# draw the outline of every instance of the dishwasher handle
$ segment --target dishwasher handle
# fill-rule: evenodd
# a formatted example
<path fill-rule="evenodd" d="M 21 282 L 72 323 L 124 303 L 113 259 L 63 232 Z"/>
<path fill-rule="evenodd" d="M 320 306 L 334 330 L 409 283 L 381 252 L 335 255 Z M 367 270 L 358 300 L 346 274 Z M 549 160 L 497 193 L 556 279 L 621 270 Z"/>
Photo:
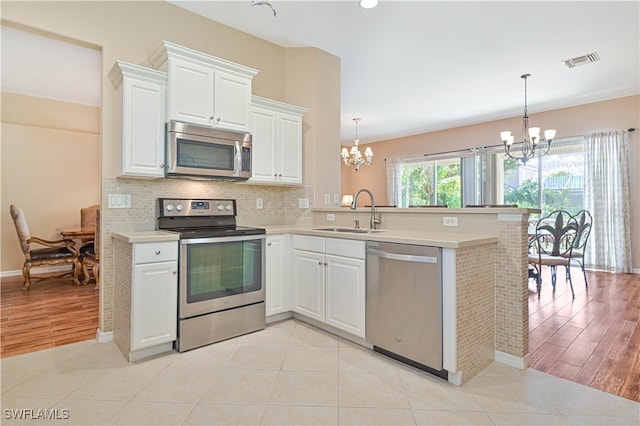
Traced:
<path fill-rule="evenodd" d="M 412 262 L 426 263 L 437 264 L 438 262 L 437 257 L 431 256 L 427 256 L 411 255 L 395 253 L 371 249 L 367 249 L 367 254 L 370 255 L 393 260 Z"/>

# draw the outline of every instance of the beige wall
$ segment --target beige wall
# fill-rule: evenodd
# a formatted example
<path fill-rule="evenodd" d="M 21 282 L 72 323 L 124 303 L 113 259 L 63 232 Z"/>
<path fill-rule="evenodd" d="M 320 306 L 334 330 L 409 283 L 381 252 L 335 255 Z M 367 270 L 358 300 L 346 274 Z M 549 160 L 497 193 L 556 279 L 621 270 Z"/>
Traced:
<path fill-rule="evenodd" d="M 297 209 L 297 197 L 309 197 L 314 206 L 314 184 L 325 175 L 325 170 L 317 170 L 313 165 L 323 159 L 316 157 L 320 152 L 339 152 L 339 112 L 339 59 L 316 49 L 286 49 L 204 18 L 164 1 L 130 2 L 38 2 L 2 1 L 2 23 L 97 47 L 102 53 L 101 165 L 102 169 L 102 204 L 106 206 L 106 196 L 110 193 L 131 193 L 132 209 L 102 209 L 103 250 L 101 254 L 100 328 L 103 332 L 113 330 L 113 248 L 109 234 L 114 229 L 153 229 L 155 221 L 155 198 L 163 196 L 204 197 L 226 196 L 238 199 L 241 223 L 270 224 L 297 221 L 307 213 Z M 148 59 L 165 40 L 260 70 L 253 82 L 253 94 L 298 105 L 309 109 L 303 120 L 304 187 L 280 188 L 168 179 L 148 180 L 116 178 L 118 160 L 115 147 L 121 140 L 116 133 L 115 90 L 107 75 L 116 59 L 149 67 Z M 256 196 L 264 197 L 265 210 L 255 210 Z M 333 175 L 338 176 L 338 166 L 334 166 Z M 335 176 L 335 192 L 340 183 Z M 321 142 L 323 149 L 315 148 Z"/>
<path fill-rule="evenodd" d="M 99 108 L 2 92 L 1 136 L 0 140 L 1 160 L 1 237 L 0 250 L 1 268 L 2 272 L 21 270 L 24 260 L 9 212 L 9 206 L 14 203 L 23 209 L 28 221 L 32 235 L 51 240 L 61 239 L 56 228 L 80 226 L 80 208 L 100 202 L 100 167 Z"/>
<path fill-rule="evenodd" d="M 517 133 L 521 127 L 521 116 L 508 119 L 495 121 L 445 130 L 375 143 L 371 145 L 375 155 L 373 163 L 369 166 L 362 166 L 357 173 L 352 167 L 341 166 L 342 179 L 341 188 L 343 194 L 352 194 L 361 188 L 372 189 L 378 204 L 388 204 L 387 193 L 385 158 L 402 158 L 419 157 L 426 153 L 435 153 L 481 146 L 499 144 L 499 131 L 509 129 Z M 582 135 L 599 131 L 626 129 L 630 127 L 636 128 L 640 127 L 640 96 L 632 96 L 617 99 L 540 113 L 534 113 L 530 115 L 531 122 L 547 128 L 554 128 L 558 130 L 557 138 Z M 633 262 L 634 269 L 640 269 L 640 190 L 640 162 L 639 131 L 629 133 L 631 184 L 631 198 Z M 368 196 L 359 200 L 359 205 L 369 204 Z"/>

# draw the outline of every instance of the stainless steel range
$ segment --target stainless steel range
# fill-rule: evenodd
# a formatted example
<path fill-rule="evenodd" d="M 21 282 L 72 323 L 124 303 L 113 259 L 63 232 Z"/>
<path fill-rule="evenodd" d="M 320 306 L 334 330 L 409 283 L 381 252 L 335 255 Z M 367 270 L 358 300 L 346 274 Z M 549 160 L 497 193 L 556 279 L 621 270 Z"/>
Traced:
<path fill-rule="evenodd" d="M 180 233 L 178 331 L 176 349 L 180 352 L 265 328 L 264 249 L 266 235 L 264 229 L 236 226 L 236 201 L 232 199 L 178 199 L 160 198 L 158 202 L 158 229 Z"/>

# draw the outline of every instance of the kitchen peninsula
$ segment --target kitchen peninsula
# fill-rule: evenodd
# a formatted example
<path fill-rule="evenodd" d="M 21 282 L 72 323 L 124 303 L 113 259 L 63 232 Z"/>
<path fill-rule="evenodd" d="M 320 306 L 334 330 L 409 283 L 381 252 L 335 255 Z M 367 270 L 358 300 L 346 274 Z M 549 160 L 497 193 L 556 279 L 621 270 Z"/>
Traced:
<path fill-rule="evenodd" d="M 449 371 L 449 381 L 456 384 L 465 382 L 487 366 L 493 359 L 521 368 L 526 368 L 528 351 L 527 278 L 527 226 L 530 213 L 540 212 L 536 209 L 504 208 L 482 208 L 450 209 L 446 208 L 412 209 L 381 208 L 375 210 L 382 215 L 382 223 L 375 233 L 329 231 L 333 228 L 353 228 L 356 220 L 360 223 L 368 223 L 369 209 L 313 209 L 310 223 L 266 227 L 268 240 L 276 236 L 302 235 L 353 240 L 388 242 L 441 247 L 443 251 L 443 336 L 444 368 Z M 443 223 L 451 223 L 452 219 L 458 226 L 444 226 Z M 284 239 L 286 248 L 291 243 Z"/>

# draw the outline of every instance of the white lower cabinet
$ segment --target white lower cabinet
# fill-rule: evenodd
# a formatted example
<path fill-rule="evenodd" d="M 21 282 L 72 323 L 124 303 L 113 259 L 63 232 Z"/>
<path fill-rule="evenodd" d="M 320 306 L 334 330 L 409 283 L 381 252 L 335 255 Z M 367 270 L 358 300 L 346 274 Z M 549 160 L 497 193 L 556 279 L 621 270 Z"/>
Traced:
<path fill-rule="evenodd" d="M 321 253 L 310 252 L 301 250 L 294 250 L 294 302 L 293 311 L 319 321 L 324 322 L 325 308 L 325 269 L 324 265 L 325 255 Z"/>
<path fill-rule="evenodd" d="M 169 342 L 173 342 L 176 338 L 177 314 L 177 261 L 171 261 L 138 265 L 134 266 L 134 282 L 132 288 L 132 333 L 131 350 L 134 351 Z"/>
<path fill-rule="evenodd" d="M 164 352 L 172 350 L 177 336 L 178 267 L 178 241 L 135 242 L 123 235 L 119 236 L 114 235 L 115 266 L 114 271 L 114 341 L 128 361 L 134 361 Z"/>
<path fill-rule="evenodd" d="M 291 308 L 289 263 L 289 235 L 269 235 L 266 239 L 266 277 L 265 281 L 266 317 L 278 314 L 289 312 Z"/>
<path fill-rule="evenodd" d="M 365 247 L 364 241 L 293 235 L 293 288 L 293 311 L 359 337 L 365 338 Z"/>
<path fill-rule="evenodd" d="M 326 304 L 325 323 L 360 337 L 364 337 L 365 311 L 365 260 L 326 255 L 327 271 L 325 295 Z"/>

